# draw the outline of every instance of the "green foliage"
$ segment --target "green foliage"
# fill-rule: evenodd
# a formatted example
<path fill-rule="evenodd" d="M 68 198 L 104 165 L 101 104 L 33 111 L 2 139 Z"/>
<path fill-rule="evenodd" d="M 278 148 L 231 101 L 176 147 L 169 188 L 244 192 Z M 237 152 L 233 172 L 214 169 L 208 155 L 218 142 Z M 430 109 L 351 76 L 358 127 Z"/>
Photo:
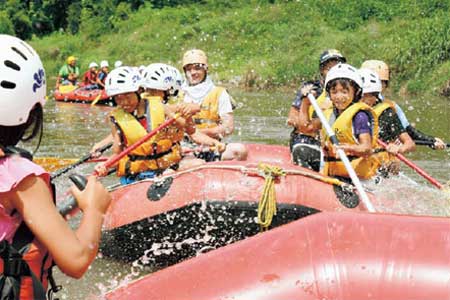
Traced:
<path fill-rule="evenodd" d="M 14 35 L 14 26 L 9 17 L 7 13 L 8 12 L 2 11 L 0 13 L 0 33 L 3 34 L 7 34 Z"/>
<path fill-rule="evenodd" d="M 296 86 L 303 80 L 318 77 L 318 57 L 325 48 L 338 48 L 356 68 L 366 59 L 383 59 L 390 65 L 393 75 L 393 87 L 398 89 L 404 85 L 412 92 L 418 92 L 431 86 L 444 83 L 446 79 L 434 80 L 446 72 L 440 65 L 448 66 L 450 49 L 450 8 L 447 2 L 435 0 L 403 0 L 397 1 L 371 0 L 362 1 L 352 0 L 318 0 L 284 1 L 243 0 L 163 1 L 136 1 L 103 0 L 71 1 L 68 11 L 74 10 L 66 17 L 67 27 L 63 27 L 73 36 L 58 32 L 44 38 L 31 41 L 42 54 L 48 74 L 55 73 L 68 55 L 75 55 L 80 58 L 80 64 L 83 70 L 90 61 L 107 59 L 111 62 L 118 59 L 129 65 L 144 65 L 154 62 L 170 63 L 180 67 L 183 52 L 192 48 L 203 48 L 209 56 L 211 74 L 215 79 L 239 83 L 248 86 L 263 88 L 283 85 Z M 56 1 L 43 1 L 43 8 L 56 5 Z"/>
<path fill-rule="evenodd" d="M 174 7 L 179 5 L 183 5 L 195 3 L 200 4 L 204 3 L 204 1 L 200 0 L 152 0 L 148 1 L 154 9 L 155 8 L 159 9 L 165 7 Z"/>
<path fill-rule="evenodd" d="M 81 15 L 82 7 L 80 2 L 74 2 L 68 7 L 67 24 L 67 31 L 72 34 L 76 34 L 79 30 L 81 19 Z"/>
<path fill-rule="evenodd" d="M 12 22 L 15 29 L 15 32 L 17 36 L 23 39 L 30 39 L 33 33 L 32 24 L 30 19 L 24 11 L 20 10 L 18 11 L 12 15 Z"/>

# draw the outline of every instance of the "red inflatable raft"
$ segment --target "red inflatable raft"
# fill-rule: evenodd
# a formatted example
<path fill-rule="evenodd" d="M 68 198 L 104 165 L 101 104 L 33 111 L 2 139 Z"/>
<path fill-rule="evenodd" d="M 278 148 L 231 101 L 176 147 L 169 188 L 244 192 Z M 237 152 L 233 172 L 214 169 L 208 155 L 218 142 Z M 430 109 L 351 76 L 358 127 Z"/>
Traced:
<path fill-rule="evenodd" d="M 276 179 L 274 186 L 277 204 L 277 213 L 273 219 L 271 227 L 279 226 L 321 211 L 346 211 L 350 210 L 367 211 L 354 192 L 328 182 L 329 178 L 312 171 L 282 161 L 290 158 L 287 147 L 260 145 L 248 145 L 251 161 L 210 163 L 182 172 L 178 172 L 153 180 L 146 180 L 113 189 L 111 195 L 113 199 L 105 219 L 103 240 L 101 249 L 104 255 L 127 261 L 132 261 L 142 257 L 149 263 L 158 266 L 167 266 L 196 255 L 200 251 L 215 249 L 258 233 L 261 227 L 256 223 L 258 203 L 264 190 L 265 179 L 262 169 L 257 168 L 256 159 L 279 167 L 287 174 Z M 265 161 L 262 154 L 266 153 Z"/>
<path fill-rule="evenodd" d="M 67 91 L 55 90 L 53 95 L 56 101 L 72 102 L 85 103 L 90 103 L 94 102 L 98 104 L 110 105 L 114 105 L 116 103 L 106 94 L 105 90 L 96 89 L 94 90 L 87 90 L 81 87 L 73 90 L 67 89 Z"/>
<path fill-rule="evenodd" d="M 450 299 L 450 229 L 449 219 L 443 218 L 340 212 L 341 213 L 322 212 L 213 251 L 144 277 L 102 297 L 110 300 L 129 299 L 200 300 L 213 299 L 254 300 L 337 299 L 354 300 L 377 299 L 397 299 L 420 300 Z"/>

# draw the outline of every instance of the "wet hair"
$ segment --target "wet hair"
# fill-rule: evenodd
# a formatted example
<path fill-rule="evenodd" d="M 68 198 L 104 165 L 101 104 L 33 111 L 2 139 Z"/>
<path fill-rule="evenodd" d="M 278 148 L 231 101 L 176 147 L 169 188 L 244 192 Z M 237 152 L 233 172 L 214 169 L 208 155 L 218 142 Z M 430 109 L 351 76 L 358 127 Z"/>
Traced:
<path fill-rule="evenodd" d="M 361 99 L 362 93 L 362 89 L 352 80 L 350 80 L 346 78 L 338 78 L 329 82 L 326 87 L 326 90 L 329 96 L 330 90 L 335 87 L 339 84 L 344 88 L 348 90 L 351 85 L 354 88 L 355 92 L 352 103 L 356 103 L 357 102 Z"/>
<path fill-rule="evenodd" d="M 43 111 L 42 107 L 40 103 L 37 103 L 30 112 L 29 116 L 27 120 L 24 124 L 13 126 L 4 126 L 0 125 L 0 144 L 2 147 L 15 146 L 21 141 L 25 142 L 29 141 L 38 135 L 38 142 L 35 151 L 38 149 L 42 138 L 43 120 Z"/>

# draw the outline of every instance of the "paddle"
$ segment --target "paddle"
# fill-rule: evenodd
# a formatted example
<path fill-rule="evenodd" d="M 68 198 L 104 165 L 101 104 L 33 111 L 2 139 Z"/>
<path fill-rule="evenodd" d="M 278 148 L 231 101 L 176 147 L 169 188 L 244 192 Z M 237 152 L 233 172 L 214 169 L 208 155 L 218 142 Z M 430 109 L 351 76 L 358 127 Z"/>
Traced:
<path fill-rule="evenodd" d="M 149 139 L 155 135 L 161 130 L 175 122 L 179 116 L 178 112 L 174 117 L 167 120 L 147 134 L 141 138 L 135 143 L 124 150 L 117 155 L 113 156 L 104 163 L 105 168 L 107 169 L 114 165 L 127 155 L 132 151 L 141 145 Z M 72 196 L 63 203 L 58 207 L 58 211 L 64 216 L 68 214 L 72 211 L 77 207 L 77 203 L 75 198 Z M 79 188 L 78 184 L 83 180 L 76 178 L 77 183 L 71 177 L 71 179 Z M 99 175 L 95 170 L 92 175 L 99 176 Z M 82 184 L 79 185 L 82 186 Z"/>
<path fill-rule="evenodd" d="M 432 177 L 422 169 L 409 160 L 401 154 L 397 153 L 395 156 L 416 172 L 423 177 L 428 181 L 435 186 L 440 189 L 444 189 L 444 186 L 435 179 Z M 378 139 L 378 143 L 386 149 L 388 145 L 384 142 L 382 140 Z"/>
<path fill-rule="evenodd" d="M 69 93 L 75 90 L 76 88 L 77 90 L 77 86 L 73 85 L 60 85 L 58 88 L 61 93 Z"/>
<path fill-rule="evenodd" d="M 95 106 L 96 104 L 100 99 L 102 95 L 102 94 L 101 90 L 98 95 L 91 104 L 91 106 Z"/>
<path fill-rule="evenodd" d="M 375 209 L 364 190 L 361 183 L 348 158 L 344 151 L 341 149 L 337 148 L 337 153 L 344 164 L 347 171 L 351 179 L 357 190 L 362 201 L 365 205 L 369 212 L 375 212 Z M 338 146 L 339 142 L 333 131 L 327 121 L 322 111 L 317 103 L 315 98 L 312 94 L 308 94 L 308 98 L 313 106 L 315 111 L 327 133 L 333 145 Z"/>
<path fill-rule="evenodd" d="M 52 180 L 58 177 L 85 162 L 91 159 L 93 154 L 94 153 L 89 153 L 85 155 L 77 161 L 69 166 L 59 170 L 51 174 L 51 180 Z M 112 143 L 110 143 L 98 149 L 97 152 L 103 153 L 105 151 L 111 147 L 112 147 Z"/>
<path fill-rule="evenodd" d="M 433 147 L 435 143 L 432 141 L 418 140 L 414 140 L 415 144 L 418 145 L 422 145 L 431 146 Z M 450 148 L 450 143 L 446 143 L 446 147 L 449 148 Z"/>
<path fill-rule="evenodd" d="M 79 159 L 75 158 L 68 158 L 48 157 L 36 157 L 32 159 L 35 163 L 41 166 L 45 169 L 50 172 L 53 172 L 72 164 L 76 163 Z M 85 162 L 86 163 L 93 163 L 105 161 L 108 159 L 104 157 L 99 157 L 97 158 L 92 158 Z"/>

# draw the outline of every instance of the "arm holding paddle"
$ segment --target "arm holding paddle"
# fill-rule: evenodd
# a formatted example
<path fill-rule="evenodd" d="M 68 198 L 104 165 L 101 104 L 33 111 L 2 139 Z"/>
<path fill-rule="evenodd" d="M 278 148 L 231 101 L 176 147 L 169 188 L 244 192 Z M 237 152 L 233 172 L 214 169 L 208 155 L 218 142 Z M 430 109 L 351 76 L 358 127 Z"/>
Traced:
<path fill-rule="evenodd" d="M 411 125 L 408 125 L 406 129 L 407 132 L 418 145 L 426 145 L 432 148 L 432 149 L 441 150 L 442 150 L 449 146 L 441 139 L 437 137 L 433 137 L 423 133 Z M 419 141 L 424 141 L 427 143 L 420 144 Z"/>
<path fill-rule="evenodd" d="M 435 143 L 434 141 L 418 140 L 414 140 L 415 144 L 418 145 L 424 145 L 428 146 L 432 148 L 435 148 Z M 450 143 L 447 143 L 442 140 L 438 138 L 435 139 L 439 141 L 439 143 L 440 143 L 444 144 L 445 148 L 450 148 Z"/>
<path fill-rule="evenodd" d="M 192 134 L 196 131 L 194 122 L 191 116 L 200 111 L 199 105 L 187 103 L 179 103 L 181 104 L 169 105 L 165 105 L 165 114 L 172 118 L 173 118 L 177 112 L 179 115 L 174 124 L 178 128 L 185 131 L 188 134 Z"/>
<path fill-rule="evenodd" d="M 440 183 L 423 170 L 406 158 L 401 154 L 397 153 L 396 157 L 410 167 L 420 175 L 430 182 L 431 184 L 440 189 L 444 189 L 444 185 Z M 378 143 L 385 148 L 388 146 L 388 145 L 379 139 L 378 138 Z"/>
<path fill-rule="evenodd" d="M 399 137 L 399 140 L 392 142 L 388 143 L 386 150 L 390 153 L 395 155 L 398 154 L 404 154 L 406 153 L 415 151 L 415 144 L 407 132 L 403 132 Z"/>
<path fill-rule="evenodd" d="M 309 112 L 311 104 L 308 98 L 308 93 L 314 93 L 314 86 L 310 85 L 305 85 L 307 86 L 302 87 L 301 91 L 302 95 L 302 100 L 299 113 L 298 120 L 297 128 L 302 132 L 307 133 L 315 133 L 320 130 L 322 126 L 319 118 L 310 118 Z M 315 97 L 314 94 L 311 95 Z"/>

